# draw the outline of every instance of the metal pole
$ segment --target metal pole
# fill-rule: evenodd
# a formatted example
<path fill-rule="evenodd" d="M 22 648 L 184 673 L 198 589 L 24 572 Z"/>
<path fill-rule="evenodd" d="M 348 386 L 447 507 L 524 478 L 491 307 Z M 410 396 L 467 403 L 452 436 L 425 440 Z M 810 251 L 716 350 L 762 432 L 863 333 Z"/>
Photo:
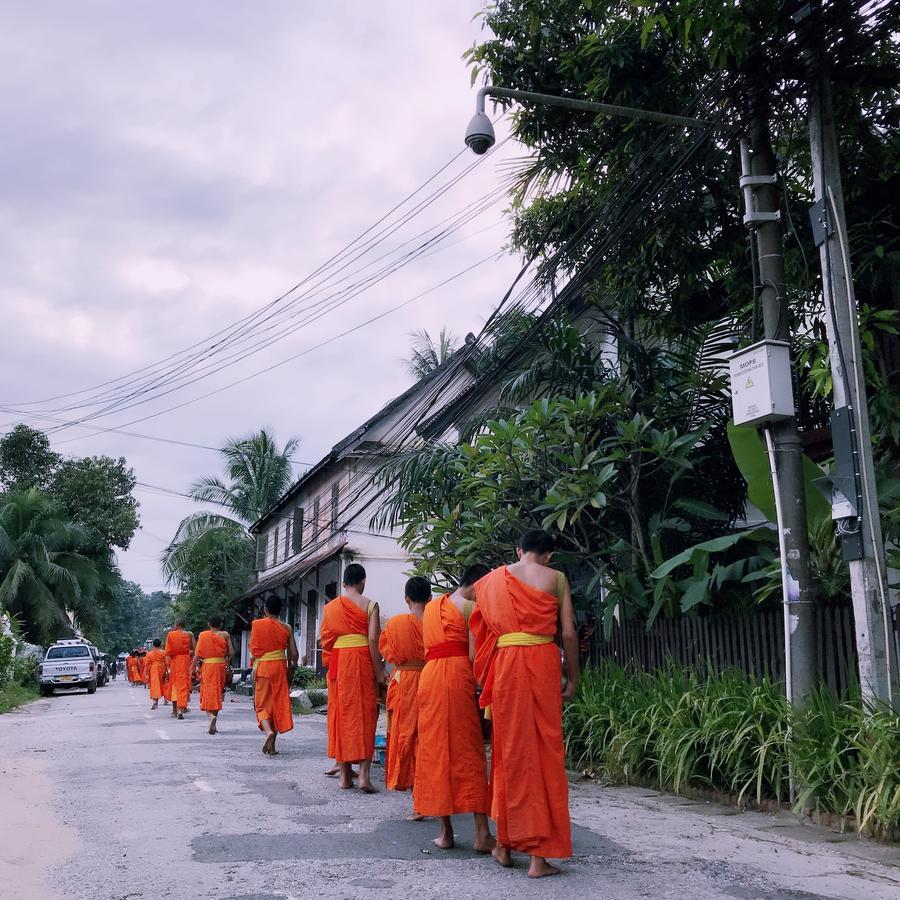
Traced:
<path fill-rule="evenodd" d="M 861 558 L 848 561 L 854 616 L 859 674 L 863 698 L 900 707 L 900 687 L 897 683 L 897 663 L 895 655 L 894 626 L 887 581 L 883 537 L 880 523 L 857 311 L 853 289 L 836 132 L 832 104 L 830 79 L 820 65 L 810 82 L 808 123 L 815 190 L 821 212 L 824 238 L 819 245 L 824 305 L 823 311 L 829 346 L 835 409 L 848 408 L 855 427 L 860 495 L 857 523 L 862 537 Z"/>
<path fill-rule="evenodd" d="M 485 100 L 487 96 L 506 98 L 538 105 L 549 105 L 573 110 L 584 111 L 664 124 L 695 128 L 712 129 L 736 134 L 740 134 L 740 128 L 731 124 L 713 120 L 706 120 L 598 102 L 487 85 L 479 89 L 476 100 L 476 113 L 485 113 Z"/>
<path fill-rule="evenodd" d="M 811 582 L 809 574 L 809 553 L 803 457 L 796 419 L 792 418 L 771 424 L 771 437 L 778 478 L 772 488 L 779 492 L 781 520 L 778 524 L 784 549 L 786 621 L 786 681 L 791 687 L 791 703 L 801 708 L 817 682 L 816 626 Z M 750 165 L 753 206 L 745 219 L 756 231 L 761 290 L 760 297 L 766 339 L 790 341 L 789 312 L 784 283 L 784 265 L 775 162 L 768 121 L 768 108 L 758 101 L 751 114 Z"/>

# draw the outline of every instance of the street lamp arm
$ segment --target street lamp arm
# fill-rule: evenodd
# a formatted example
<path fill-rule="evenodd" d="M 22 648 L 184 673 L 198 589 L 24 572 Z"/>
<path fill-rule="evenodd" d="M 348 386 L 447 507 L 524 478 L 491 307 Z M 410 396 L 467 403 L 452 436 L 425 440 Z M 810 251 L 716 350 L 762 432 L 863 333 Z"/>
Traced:
<path fill-rule="evenodd" d="M 739 134 L 743 131 L 737 126 L 720 121 L 699 119 L 635 108 L 567 97 L 486 85 L 478 91 L 476 103 L 476 114 L 484 114 L 486 96 L 504 98 L 541 105 L 548 105 L 575 110 L 591 112 L 639 120 L 693 128 L 705 128 Z"/>

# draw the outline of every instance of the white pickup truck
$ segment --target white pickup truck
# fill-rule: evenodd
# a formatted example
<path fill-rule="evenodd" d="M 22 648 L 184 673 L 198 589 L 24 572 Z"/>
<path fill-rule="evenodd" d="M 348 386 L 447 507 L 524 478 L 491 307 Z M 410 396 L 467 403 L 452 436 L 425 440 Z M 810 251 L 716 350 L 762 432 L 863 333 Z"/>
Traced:
<path fill-rule="evenodd" d="M 41 696 L 51 696 L 56 688 L 69 688 L 84 687 L 90 695 L 96 692 L 98 675 L 96 662 L 87 643 L 79 640 L 62 640 L 51 645 L 44 659 L 38 667 L 38 675 Z"/>

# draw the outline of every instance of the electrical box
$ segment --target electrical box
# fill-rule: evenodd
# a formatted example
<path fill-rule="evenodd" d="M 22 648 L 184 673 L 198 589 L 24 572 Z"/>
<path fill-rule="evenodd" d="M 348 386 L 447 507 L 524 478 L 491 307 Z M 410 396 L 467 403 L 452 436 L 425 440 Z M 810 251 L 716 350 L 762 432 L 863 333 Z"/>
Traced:
<path fill-rule="evenodd" d="M 792 417 L 795 413 L 792 386 L 789 344 L 781 341 L 765 340 L 738 351 L 729 358 L 733 412 L 735 424 L 759 424 Z"/>

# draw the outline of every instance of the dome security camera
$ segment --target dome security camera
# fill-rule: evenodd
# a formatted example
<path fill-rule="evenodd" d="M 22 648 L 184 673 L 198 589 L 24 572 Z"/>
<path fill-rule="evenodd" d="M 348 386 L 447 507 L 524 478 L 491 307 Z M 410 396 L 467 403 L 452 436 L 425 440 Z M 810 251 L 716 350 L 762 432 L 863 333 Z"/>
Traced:
<path fill-rule="evenodd" d="M 483 155 L 494 145 L 496 140 L 494 130 L 490 120 L 484 112 L 477 112 L 471 120 L 466 131 L 465 143 L 476 155 Z"/>

